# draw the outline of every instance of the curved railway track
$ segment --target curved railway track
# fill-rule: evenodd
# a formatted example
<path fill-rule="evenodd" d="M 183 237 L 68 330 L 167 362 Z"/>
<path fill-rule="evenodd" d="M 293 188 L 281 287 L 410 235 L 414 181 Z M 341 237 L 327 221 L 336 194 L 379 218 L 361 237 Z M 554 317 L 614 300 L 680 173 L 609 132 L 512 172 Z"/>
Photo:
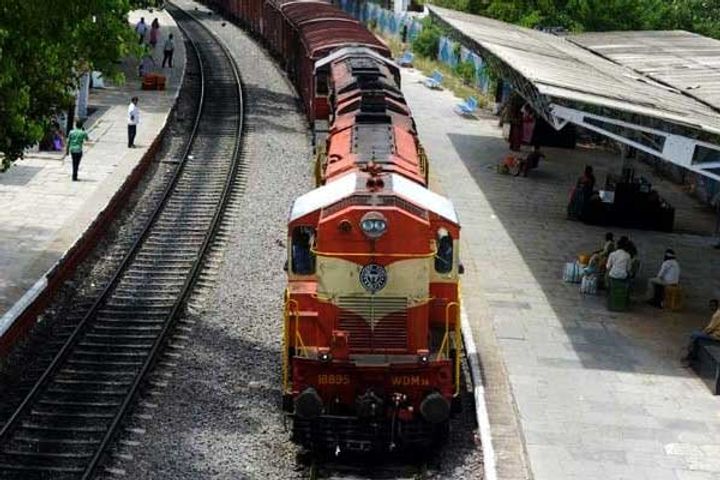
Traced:
<path fill-rule="evenodd" d="M 161 202 L 106 289 L 102 292 L 24 400 L 0 431 L 0 478 L 21 478 L 86 479 L 92 477 L 158 357 L 197 277 L 241 166 L 240 149 L 243 120 L 242 91 L 237 67 L 229 54 L 210 32 L 181 10 L 169 8 L 191 44 L 200 67 L 198 114 L 182 158 Z"/>

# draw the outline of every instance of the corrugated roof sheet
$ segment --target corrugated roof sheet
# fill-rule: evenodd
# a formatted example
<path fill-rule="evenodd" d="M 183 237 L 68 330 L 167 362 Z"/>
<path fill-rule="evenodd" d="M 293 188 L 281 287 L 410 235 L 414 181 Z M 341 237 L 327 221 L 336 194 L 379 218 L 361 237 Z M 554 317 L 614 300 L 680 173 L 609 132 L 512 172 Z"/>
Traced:
<path fill-rule="evenodd" d="M 570 41 L 590 50 L 612 61 L 630 68 L 649 77 L 678 89 L 720 110 L 720 41 L 685 31 L 631 31 L 627 32 L 601 32 L 568 36 Z"/>
<path fill-rule="evenodd" d="M 438 7 L 429 6 L 431 13 L 450 26 L 482 55 L 494 57 L 528 81 L 543 98 L 533 102 L 535 106 L 544 105 L 547 111 L 543 112 L 548 117 L 549 104 L 557 99 L 591 105 L 620 112 L 641 115 L 695 129 L 720 134 L 720 115 L 710 107 L 671 88 L 661 85 L 655 81 L 628 68 L 618 65 L 560 37 L 483 17 Z"/>

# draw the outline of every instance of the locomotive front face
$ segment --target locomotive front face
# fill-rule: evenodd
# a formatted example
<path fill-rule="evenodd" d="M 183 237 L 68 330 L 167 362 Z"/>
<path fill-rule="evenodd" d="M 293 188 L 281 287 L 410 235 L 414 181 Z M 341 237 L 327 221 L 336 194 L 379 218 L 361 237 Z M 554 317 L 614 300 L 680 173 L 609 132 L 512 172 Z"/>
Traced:
<path fill-rule="evenodd" d="M 290 240 L 312 236 L 312 286 L 298 310 L 313 308 L 315 321 L 299 319 L 297 328 L 305 348 L 296 350 L 292 366 L 292 387 L 295 413 L 306 420 L 324 415 L 350 415 L 358 419 L 389 418 L 438 424 L 448 419 L 450 402 L 456 389 L 454 346 L 457 310 L 457 241 L 459 230 L 455 220 L 435 202 L 442 198 L 396 175 L 358 177 L 358 183 L 367 182 L 367 188 L 322 209 L 311 232 L 302 235 L 303 226 L 295 226 Z M 298 287 L 308 289 L 309 279 L 297 277 Z M 423 198 L 413 197 L 421 190 Z"/>

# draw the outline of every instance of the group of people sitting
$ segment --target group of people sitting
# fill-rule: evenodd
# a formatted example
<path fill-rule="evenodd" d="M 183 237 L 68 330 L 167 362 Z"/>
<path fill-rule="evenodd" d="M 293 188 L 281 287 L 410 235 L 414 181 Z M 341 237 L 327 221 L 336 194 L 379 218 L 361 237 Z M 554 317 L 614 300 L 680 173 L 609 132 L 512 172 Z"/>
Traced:
<path fill-rule="evenodd" d="M 615 243 L 613 233 L 609 232 L 605 234 L 605 240 L 602 248 L 597 250 L 592 253 L 582 273 L 586 276 L 595 275 L 604 281 L 604 285 L 608 286 L 613 282 L 622 282 L 626 283 L 632 280 L 637 276 L 640 266 L 637 247 L 627 236 L 623 236 Z M 664 254 L 664 258 L 657 275 L 649 280 L 652 295 L 648 302 L 649 304 L 662 309 L 666 286 L 679 285 L 680 273 L 680 267 L 673 249 L 667 248 Z"/>
<path fill-rule="evenodd" d="M 604 281 L 604 285 L 609 285 L 611 280 L 626 281 L 635 277 L 639 269 L 639 260 L 637 256 L 638 252 L 636 247 L 632 241 L 626 236 L 622 236 L 616 244 L 614 240 L 614 233 L 608 232 L 605 236 L 605 240 L 601 249 L 592 252 L 586 266 L 583 270 L 583 275 L 587 276 L 596 275 Z"/>

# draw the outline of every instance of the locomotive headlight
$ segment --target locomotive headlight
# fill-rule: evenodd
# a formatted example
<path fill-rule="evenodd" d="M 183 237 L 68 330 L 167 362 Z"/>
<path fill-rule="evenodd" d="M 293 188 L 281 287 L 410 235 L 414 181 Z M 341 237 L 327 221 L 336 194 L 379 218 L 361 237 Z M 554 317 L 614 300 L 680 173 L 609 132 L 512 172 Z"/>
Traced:
<path fill-rule="evenodd" d="M 378 212 L 369 212 L 362 217 L 360 224 L 360 226 L 365 235 L 371 238 L 376 238 L 382 235 L 387 229 L 387 222 L 383 215 Z"/>

